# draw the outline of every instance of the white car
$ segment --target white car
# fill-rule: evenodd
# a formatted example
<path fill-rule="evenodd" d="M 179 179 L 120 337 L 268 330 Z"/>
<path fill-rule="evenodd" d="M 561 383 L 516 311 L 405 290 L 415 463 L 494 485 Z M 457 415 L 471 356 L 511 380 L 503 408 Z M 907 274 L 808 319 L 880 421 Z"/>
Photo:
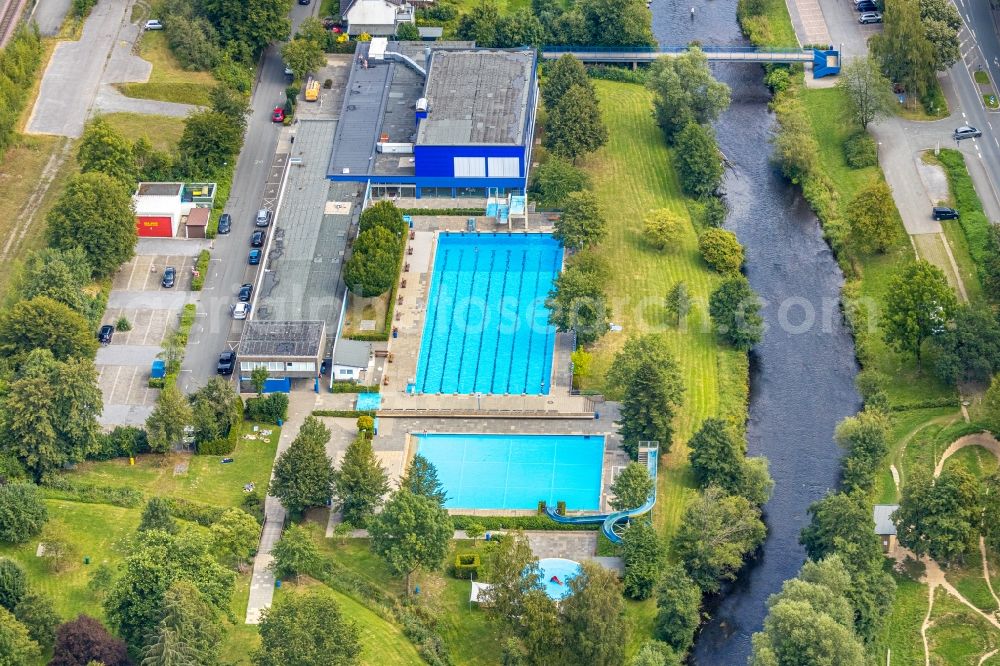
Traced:
<path fill-rule="evenodd" d="M 246 302 L 240 302 L 231 306 L 232 316 L 234 320 L 245 320 L 250 312 L 250 304 Z"/>
<path fill-rule="evenodd" d="M 163 30 L 163 25 L 160 20 L 152 19 L 145 22 L 144 29 L 147 30 Z"/>

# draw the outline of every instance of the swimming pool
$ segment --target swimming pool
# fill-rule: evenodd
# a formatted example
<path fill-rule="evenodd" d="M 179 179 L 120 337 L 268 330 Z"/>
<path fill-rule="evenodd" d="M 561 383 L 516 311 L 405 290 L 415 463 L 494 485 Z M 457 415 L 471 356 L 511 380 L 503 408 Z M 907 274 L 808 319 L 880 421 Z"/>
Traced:
<path fill-rule="evenodd" d="M 490 435 L 468 434 L 416 434 L 417 451 L 435 465 L 440 480 L 448 496 L 444 507 L 458 509 L 536 509 L 540 499 L 552 506 L 563 500 L 569 510 L 597 510 L 600 504 L 604 443 L 604 436 L 572 435 Z"/>
<path fill-rule="evenodd" d="M 577 561 L 561 558 L 543 558 L 538 561 L 538 566 L 545 593 L 552 599 L 558 602 L 570 594 L 569 581 L 581 573 L 582 567 Z"/>
<path fill-rule="evenodd" d="M 418 363 L 414 391 L 422 393 L 444 393 L 545 394 L 549 392 L 556 329 L 547 322 L 549 312 L 544 303 L 561 268 L 562 248 L 549 234 L 446 233 L 439 234 Z"/>

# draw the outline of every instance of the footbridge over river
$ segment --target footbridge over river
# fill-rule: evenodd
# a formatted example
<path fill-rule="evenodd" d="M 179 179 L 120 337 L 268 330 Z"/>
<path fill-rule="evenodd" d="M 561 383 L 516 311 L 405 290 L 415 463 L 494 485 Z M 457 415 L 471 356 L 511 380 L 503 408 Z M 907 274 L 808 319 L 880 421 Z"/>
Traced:
<path fill-rule="evenodd" d="M 753 47 L 704 47 L 699 47 L 710 62 L 804 63 L 812 63 L 814 78 L 839 74 L 841 61 L 840 51 L 835 49 L 776 49 Z M 568 53 L 587 64 L 631 64 L 634 69 L 641 63 L 649 63 L 663 56 L 675 57 L 689 51 L 690 47 L 597 47 L 575 46 L 545 46 L 542 51 L 542 58 L 550 61 Z"/>

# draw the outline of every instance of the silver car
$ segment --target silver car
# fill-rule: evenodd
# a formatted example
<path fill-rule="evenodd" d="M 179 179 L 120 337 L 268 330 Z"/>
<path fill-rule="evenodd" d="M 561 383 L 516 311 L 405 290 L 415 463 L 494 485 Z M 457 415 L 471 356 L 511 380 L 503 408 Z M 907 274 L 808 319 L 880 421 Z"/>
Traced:
<path fill-rule="evenodd" d="M 238 302 L 231 307 L 233 320 L 246 320 L 250 311 L 250 304 L 246 302 Z"/>
<path fill-rule="evenodd" d="M 882 21 L 882 15 L 878 12 L 863 12 L 859 17 L 858 21 L 860 24 L 881 23 Z"/>
<path fill-rule="evenodd" d="M 972 126 L 964 125 L 955 129 L 953 136 L 956 141 L 968 138 L 977 138 L 982 136 L 982 131 Z"/>

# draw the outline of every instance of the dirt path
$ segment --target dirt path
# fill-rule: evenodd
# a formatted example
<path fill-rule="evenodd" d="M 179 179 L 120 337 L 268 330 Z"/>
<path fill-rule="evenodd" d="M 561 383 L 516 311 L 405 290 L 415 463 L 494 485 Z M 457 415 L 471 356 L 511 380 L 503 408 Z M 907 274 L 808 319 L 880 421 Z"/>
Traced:
<path fill-rule="evenodd" d="M 984 579 L 992 597 L 997 605 L 997 608 L 1000 609 L 1000 599 L 994 591 L 991 582 L 984 538 L 980 535 L 979 542 L 979 548 L 981 556 Z"/>
<path fill-rule="evenodd" d="M 994 454 L 1000 463 L 1000 443 L 988 432 L 981 432 L 962 437 L 954 441 L 943 453 L 936 464 L 934 472 L 934 477 L 938 477 L 943 469 L 944 462 L 959 450 L 969 446 L 979 446 Z"/>

